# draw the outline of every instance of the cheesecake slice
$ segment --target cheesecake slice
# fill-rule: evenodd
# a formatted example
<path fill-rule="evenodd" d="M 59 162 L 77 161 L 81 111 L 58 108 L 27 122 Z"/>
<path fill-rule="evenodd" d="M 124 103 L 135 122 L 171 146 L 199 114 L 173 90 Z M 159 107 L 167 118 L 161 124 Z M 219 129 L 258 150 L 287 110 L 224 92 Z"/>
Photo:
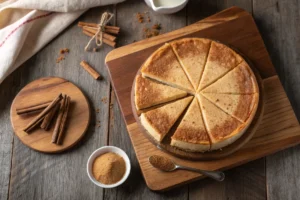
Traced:
<path fill-rule="evenodd" d="M 184 98 L 162 106 L 158 108 L 151 110 L 141 114 L 141 122 L 143 126 L 154 139 L 158 141 L 162 141 L 165 136 L 169 131 L 174 124 L 192 100 L 194 98 L 191 96 Z"/>
<path fill-rule="evenodd" d="M 176 55 L 187 75 L 195 90 L 197 90 L 198 87 L 200 82 L 200 78 L 202 75 L 208 54 L 211 42 L 211 40 L 201 38 L 188 38 L 184 39 L 173 42 L 170 43 Z"/>
<path fill-rule="evenodd" d="M 237 119 L 242 122 L 246 122 L 256 111 L 258 104 L 259 97 L 258 93 L 250 94 L 226 94 L 206 93 L 202 93 L 203 97 L 204 96 L 218 107 L 224 111 Z"/>
<path fill-rule="evenodd" d="M 248 64 L 244 61 L 231 71 L 221 78 L 214 83 L 203 90 L 201 91 L 204 93 L 215 93 L 240 94 L 251 94 L 256 93 L 258 92 L 258 88 L 257 84 L 256 79 L 250 68 Z"/>
<path fill-rule="evenodd" d="M 161 47 L 150 56 L 143 65 L 141 69 L 141 72 L 144 77 L 148 77 L 150 78 L 171 86 L 177 88 L 184 90 L 190 93 L 194 93 L 194 89 L 179 62 L 170 44 L 166 44 Z"/>
<path fill-rule="evenodd" d="M 202 77 L 200 81 L 200 86 L 199 84 L 198 90 L 202 90 L 203 89 L 221 77 L 229 71 L 234 68 L 240 63 L 242 62 L 243 58 L 234 51 L 225 45 L 214 41 L 211 43 L 211 47 L 208 56 L 207 60 Z"/>
<path fill-rule="evenodd" d="M 239 121 L 222 110 L 216 106 L 208 100 L 203 96 L 198 94 L 197 97 L 199 98 L 202 112 L 205 125 L 211 141 L 211 150 L 216 150 L 226 146 L 232 143 L 242 136 L 246 129 L 246 124 Z"/>
<path fill-rule="evenodd" d="M 187 96 L 187 92 L 182 90 L 165 85 L 146 78 L 142 77 L 142 75 L 138 75 L 136 78 L 135 87 L 135 103 L 137 110 L 139 110 L 154 106 L 160 104 L 174 100 Z"/>
<path fill-rule="evenodd" d="M 177 147 L 186 151 L 199 152 L 204 152 L 209 150 L 210 148 L 210 140 L 203 121 L 201 112 L 199 104 L 197 98 L 194 98 L 186 113 L 183 118 L 172 137 L 171 138 L 171 145 Z"/>

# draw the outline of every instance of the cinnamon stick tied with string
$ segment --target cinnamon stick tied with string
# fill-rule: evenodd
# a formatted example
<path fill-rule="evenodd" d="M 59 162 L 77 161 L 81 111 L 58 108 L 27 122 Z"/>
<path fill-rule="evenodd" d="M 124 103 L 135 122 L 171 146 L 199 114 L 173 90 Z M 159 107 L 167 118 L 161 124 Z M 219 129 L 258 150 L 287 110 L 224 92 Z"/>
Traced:
<path fill-rule="evenodd" d="M 58 103 L 45 117 L 43 120 L 43 122 L 42 122 L 40 127 L 46 131 L 50 128 L 51 122 L 52 122 L 55 115 L 60 106 L 59 105 Z"/>
<path fill-rule="evenodd" d="M 51 102 L 52 101 L 46 101 L 48 102 L 44 102 L 33 105 L 28 106 L 20 108 L 18 108 L 16 109 L 16 113 L 19 115 L 25 114 L 29 114 L 34 112 L 39 111 L 47 107 Z"/>
<path fill-rule="evenodd" d="M 80 64 L 92 77 L 96 80 L 101 78 L 101 75 L 90 66 L 87 62 L 83 60 L 83 61 L 80 62 Z"/>
<path fill-rule="evenodd" d="M 28 124 L 23 130 L 28 133 L 29 132 L 38 125 L 51 110 L 61 101 L 63 97 L 62 98 L 62 94 L 59 94 L 43 111 Z"/>
<path fill-rule="evenodd" d="M 88 51 L 90 45 L 93 40 L 95 40 L 95 42 L 98 47 L 102 46 L 103 43 L 107 44 L 110 46 L 115 47 L 116 43 L 115 44 L 116 37 L 110 34 L 119 34 L 120 30 L 120 28 L 115 26 L 109 26 L 107 25 L 114 15 L 113 13 L 105 12 L 102 15 L 100 20 L 98 24 L 92 23 L 83 22 L 79 21 L 77 26 L 82 27 L 83 33 L 91 37 L 89 41 L 85 47 L 85 51 Z"/>

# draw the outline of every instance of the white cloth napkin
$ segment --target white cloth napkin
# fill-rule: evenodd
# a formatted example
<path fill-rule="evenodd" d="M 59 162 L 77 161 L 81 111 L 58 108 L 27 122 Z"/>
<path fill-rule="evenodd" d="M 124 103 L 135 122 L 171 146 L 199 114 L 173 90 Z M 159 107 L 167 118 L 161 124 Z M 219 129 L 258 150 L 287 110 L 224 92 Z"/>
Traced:
<path fill-rule="evenodd" d="M 89 8 L 99 6 L 118 3 L 125 0 L 4 0 L 0 0 L 0 85 L 4 79 L 24 62 L 37 52 Z"/>

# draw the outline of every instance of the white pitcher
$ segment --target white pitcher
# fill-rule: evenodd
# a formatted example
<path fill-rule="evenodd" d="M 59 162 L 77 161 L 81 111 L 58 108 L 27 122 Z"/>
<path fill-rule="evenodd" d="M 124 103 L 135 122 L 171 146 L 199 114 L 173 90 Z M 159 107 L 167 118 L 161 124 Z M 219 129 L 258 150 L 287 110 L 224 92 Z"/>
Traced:
<path fill-rule="evenodd" d="M 154 10 L 155 12 L 163 14 L 169 14 L 177 12 L 184 8 L 188 2 L 188 0 L 145 0 L 146 4 Z"/>

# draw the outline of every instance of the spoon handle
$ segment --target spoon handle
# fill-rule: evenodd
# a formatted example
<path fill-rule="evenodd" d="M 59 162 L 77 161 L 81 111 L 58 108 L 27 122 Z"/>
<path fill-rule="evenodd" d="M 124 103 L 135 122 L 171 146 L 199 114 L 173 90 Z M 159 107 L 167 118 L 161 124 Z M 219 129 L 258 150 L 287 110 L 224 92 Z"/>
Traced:
<path fill-rule="evenodd" d="M 184 166 L 177 165 L 177 169 L 182 169 L 191 171 L 200 173 L 215 180 L 219 181 L 223 181 L 225 178 L 225 174 L 223 172 L 219 171 L 210 171 L 198 169 L 188 167 Z"/>

